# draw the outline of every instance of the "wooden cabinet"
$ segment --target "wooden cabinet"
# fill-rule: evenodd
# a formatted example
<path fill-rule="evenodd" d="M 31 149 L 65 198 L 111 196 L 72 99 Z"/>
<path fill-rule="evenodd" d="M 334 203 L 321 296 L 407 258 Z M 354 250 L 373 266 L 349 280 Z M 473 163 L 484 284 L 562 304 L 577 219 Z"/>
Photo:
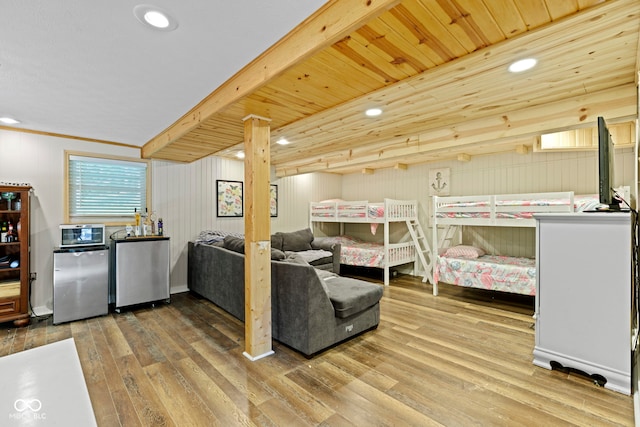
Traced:
<path fill-rule="evenodd" d="M 12 227 L 12 238 L 7 238 L 4 232 L 0 233 L 0 323 L 13 321 L 16 326 L 23 326 L 28 325 L 30 320 L 29 305 L 29 232 L 30 186 L 0 186 L 0 230 L 5 222 Z M 5 196 L 13 197 L 10 201 Z"/>
<path fill-rule="evenodd" d="M 590 375 L 597 384 L 604 384 L 606 388 L 627 394 L 631 394 L 632 355 L 634 336 L 633 320 L 636 315 L 632 302 L 632 288 L 634 284 L 632 270 L 632 239 L 633 234 L 631 213 L 597 213 L 537 214 L 537 255 L 536 334 L 533 364 L 541 367 L 574 370 Z"/>

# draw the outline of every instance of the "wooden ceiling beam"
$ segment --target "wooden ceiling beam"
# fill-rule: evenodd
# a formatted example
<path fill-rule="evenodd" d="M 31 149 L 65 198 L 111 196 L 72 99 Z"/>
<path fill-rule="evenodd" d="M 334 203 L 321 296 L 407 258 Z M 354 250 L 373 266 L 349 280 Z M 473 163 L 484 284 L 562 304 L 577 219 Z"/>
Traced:
<path fill-rule="evenodd" d="M 233 76 L 167 129 L 146 143 L 142 149 L 142 158 L 150 158 L 157 152 L 199 126 L 205 120 L 232 104 L 251 94 L 293 66 L 350 34 L 370 20 L 398 4 L 401 0 L 370 0 L 365 2 L 360 0 L 342 0 L 328 2 L 315 13 L 304 21 L 278 42 Z"/>

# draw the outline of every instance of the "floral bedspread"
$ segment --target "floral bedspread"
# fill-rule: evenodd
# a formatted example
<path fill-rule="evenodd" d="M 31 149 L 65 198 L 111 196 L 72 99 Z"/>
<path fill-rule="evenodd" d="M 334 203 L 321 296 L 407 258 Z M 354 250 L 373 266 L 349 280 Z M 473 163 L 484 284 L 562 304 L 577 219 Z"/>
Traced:
<path fill-rule="evenodd" d="M 500 200 L 496 201 L 496 206 L 507 206 L 511 207 L 524 206 L 562 206 L 569 205 L 569 200 L 555 199 L 539 199 L 537 200 Z M 574 197 L 574 211 L 579 212 L 586 210 L 592 210 L 599 205 L 598 195 L 578 195 Z M 437 218 L 490 218 L 490 212 L 437 212 Z M 485 201 L 480 201 L 476 202 L 456 202 L 440 205 L 444 208 L 461 208 L 480 207 L 485 208 L 489 206 L 489 202 Z M 527 219 L 533 218 L 533 212 L 496 212 L 496 218 Z"/>
<path fill-rule="evenodd" d="M 335 237 L 327 237 L 326 240 L 341 244 L 341 264 L 357 266 L 375 267 L 379 268 L 384 266 L 384 245 L 379 243 L 365 242 L 350 236 L 337 236 Z"/>
<path fill-rule="evenodd" d="M 470 287 L 529 295 L 535 295 L 536 289 L 536 274 L 535 259 L 492 255 L 485 255 L 475 259 L 437 257 L 434 275 L 434 280 L 466 287 Z"/>

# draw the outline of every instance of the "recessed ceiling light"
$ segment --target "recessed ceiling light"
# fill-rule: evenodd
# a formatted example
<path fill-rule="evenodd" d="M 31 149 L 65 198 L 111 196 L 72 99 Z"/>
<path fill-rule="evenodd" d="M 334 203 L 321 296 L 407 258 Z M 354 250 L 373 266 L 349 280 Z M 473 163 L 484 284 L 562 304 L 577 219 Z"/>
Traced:
<path fill-rule="evenodd" d="M 240 159 L 244 159 L 245 158 L 245 154 L 244 151 L 239 151 L 236 155 L 236 157 Z"/>
<path fill-rule="evenodd" d="M 525 58 L 527 59 L 522 59 L 514 62 L 509 66 L 508 70 L 511 72 L 516 73 L 528 70 L 532 68 L 537 64 L 537 60 L 533 58 Z"/>
<path fill-rule="evenodd" d="M 281 138 L 277 140 L 276 143 L 280 145 L 287 145 L 291 142 L 284 138 Z"/>
<path fill-rule="evenodd" d="M 9 117 L 0 117 L 0 122 L 4 124 L 12 125 L 21 123 L 20 121 Z"/>
<path fill-rule="evenodd" d="M 366 109 L 365 113 L 368 117 L 372 117 L 379 116 L 381 113 L 382 115 L 382 110 L 379 108 L 371 108 L 367 110 Z"/>
<path fill-rule="evenodd" d="M 134 16 L 142 23 L 155 29 L 163 31 L 170 31 L 175 30 L 178 26 L 178 22 L 165 11 L 155 6 L 144 4 L 134 6 Z"/>

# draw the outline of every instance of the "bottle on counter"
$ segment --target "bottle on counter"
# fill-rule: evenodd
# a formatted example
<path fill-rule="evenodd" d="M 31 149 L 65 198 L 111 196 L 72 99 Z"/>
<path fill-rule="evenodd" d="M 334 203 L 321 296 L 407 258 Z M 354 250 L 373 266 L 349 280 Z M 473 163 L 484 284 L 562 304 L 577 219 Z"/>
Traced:
<path fill-rule="evenodd" d="M 163 222 L 162 218 L 159 218 L 158 221 L 157 226 L 158 230 L 158 234 L 159 236 L 163 236 Z"/>
<path fill-rule="evenodd" d="M 134 232 L 135 236 L 139 236 L 141 233 L 140 234 L 141 220 L 141 216 L 139 212 L 138 212 L 136 207 L 134 212 L 135 218 L 135 225 Z"/>
<path fill-rule="evenodd" d="M 8 228 L 7 221 L 2 221 L 2 223 L 0 223 L 0 243 L 6 243 L 7 241 L 7 236 Z"/>

